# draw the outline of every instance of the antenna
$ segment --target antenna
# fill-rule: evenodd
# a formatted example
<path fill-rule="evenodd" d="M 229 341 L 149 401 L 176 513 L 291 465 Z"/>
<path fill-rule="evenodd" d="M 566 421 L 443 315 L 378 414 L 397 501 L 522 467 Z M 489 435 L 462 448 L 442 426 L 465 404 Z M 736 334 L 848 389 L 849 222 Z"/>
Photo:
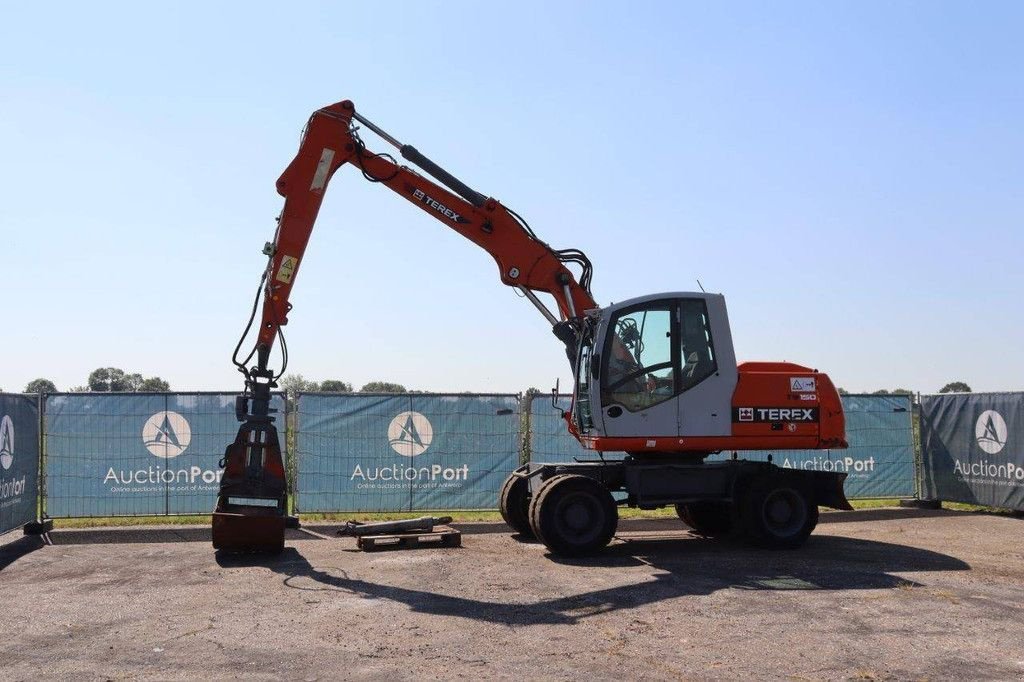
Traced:
<path fill-rule="evenodd" d="M 704 294 L 706 292 L 699 279 L 698 277 L 697 282 L 698 286 Z"/>

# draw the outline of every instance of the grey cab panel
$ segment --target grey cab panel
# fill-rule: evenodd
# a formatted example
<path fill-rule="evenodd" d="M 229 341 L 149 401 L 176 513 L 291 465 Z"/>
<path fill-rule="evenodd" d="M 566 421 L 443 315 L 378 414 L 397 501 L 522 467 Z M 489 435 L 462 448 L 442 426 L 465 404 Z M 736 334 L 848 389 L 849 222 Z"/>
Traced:
<path fill-rule="evenodd" d="M 636 298 L 604 308 L 581 344 L 576 390 L 578 423 L 586 431 L 609 437 L 729 435 L 731 430 L 731 399 L 736 383 L 736 367 L 724 298 L 718 294 L 674 292 Z"/>

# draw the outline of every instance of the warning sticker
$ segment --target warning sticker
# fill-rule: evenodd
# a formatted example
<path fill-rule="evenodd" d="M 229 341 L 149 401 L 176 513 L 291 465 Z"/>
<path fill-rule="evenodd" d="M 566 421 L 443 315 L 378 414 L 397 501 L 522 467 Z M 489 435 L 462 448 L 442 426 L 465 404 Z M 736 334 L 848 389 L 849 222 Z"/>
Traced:
<path fill-rule="evenodd" d="M 816 392 L 816 379 L 813 377 L 791 377 L 790 379 L 791 391 L 795 393 L 802 392 Z"/>
<path fill-rule="evenodd" d="M 296 268 L 298 263 L 298 259 L 294 257 L 285 255 L 282 259 L 275 279 L 285 283 L 291 283 Z"/>

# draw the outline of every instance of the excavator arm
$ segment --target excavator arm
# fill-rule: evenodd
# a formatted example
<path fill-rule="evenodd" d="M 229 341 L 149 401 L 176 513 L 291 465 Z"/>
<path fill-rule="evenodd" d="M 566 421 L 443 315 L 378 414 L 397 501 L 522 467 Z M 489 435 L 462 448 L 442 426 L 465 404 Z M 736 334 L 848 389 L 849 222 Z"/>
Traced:
<path fill-rule="evenodd" d="M 473 190 L 409 145 L 404 145 L 358 113 L 351 101 L 346 100 L 316 111 L 309 120 L 298 153 L 277 181 L 277 190 L 285 199 L 274 240 L 264 248 L 269 261 L 261 283 L 263 302 L 256 343 L 248 357 L 240 360 L 238 354 L 246 335 L 235 350 L 234 362 L 246 378 L 246 389 L 235 406 L 241 425 L 235 441 L 227 448 L 223 463 L 224 471 L 213 521 L 213 541 L 216 549 L 278 551 L 282 548 L 287 510 L 287 489 L 281 451 L 270 404 L 271 393 L 286 364 L 277 373 L 269 367 L 270 354 L 291 309 L 290 296 L 327 187 L 336 171 L 348 163 L 369 180 L 383 185 L 488 252 L 497 264 L 502 283 L 520 290 L 548 320 L 556 336 L 565 344 L 570 363 L 574 363 L 584 312 L 598 307 L 589 290 L 591 267 L 585 255 L 576 249 L 555 250 L 539 239 L 519 216 L 498 201 Z M 399 163 L 391 155 L 369 152 L 358 133 L 360 123 L 398 149 L 402 157 L 438 180 L 443 186 Z M 535 293 L 549 293 L 556 301 L 557 314 L 542 303 Z M 582 268 L 579 280 L 567 266 L 571 262 Z"/>
<path fill-rule="evenodd" d="M 476 192 L 408 145 L 403 145 L 356 112 L 351 101 L 343 101 L 313 113 L 298 153 L 276 183 L 278 192 L 286 198 L 275 240 L 268 250 L 272 256 L 258 344 L 270 347 L 281 326 L 287 323 L 290 293 L 325 192 L 334 173 L 347 163 L 360 170 L 366 179 L 383 185 L 488 252 L 497 264 L 501 281 L 526 293 L 536 305 L 539 301 L 533 292 L 549 293 L 556 300 L 558 316 L 545 312 L 552 325 L 580 317 L 585 310 L 597 307 L 589 291 L 589 261 L 577 250 L 556 251 L 535 236 L 521 219 L 498 201 Z M 362 123 L 399 149 L 402 156 L 439 180 L 446 188 L 396 162 L 393 158 L 368 151 L 358 134 L 355 122 Z M 585 268 L 582 285 L 565 263 L 576 262 Z"/>

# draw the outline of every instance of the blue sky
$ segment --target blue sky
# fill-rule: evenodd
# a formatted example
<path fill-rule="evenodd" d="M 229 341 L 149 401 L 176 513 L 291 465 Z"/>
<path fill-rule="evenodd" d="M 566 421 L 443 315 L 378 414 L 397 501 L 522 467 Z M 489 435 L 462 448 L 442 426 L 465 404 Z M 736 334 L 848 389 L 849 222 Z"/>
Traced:
<path fill-rule="evenodd" d="M 312 110 L 342 99 L 473 186 L 515 208 L 552 246 L 584 249 L 595 264 L 594 295 L 603 303 L 659 291 L 693 290 L 699 281 L 727 297 L 738 358 L 797 361 L 824 370 L 849 391 L 902 387 L 927 392 L 959 379 L 979 390 L 1020 390 L 1024 381 L 1021 254 L 1024 246 L 1024 7 L 1018 3 L 459 3 L 5 3 L 0 34 L 0 236 L 5 326 L 0 348 L 0 387 L 13 391 L 40 375 L 64 389 L 82 383 L 94 367 L 111 365 L 168 379 L 175 389 L 237 389 L 241 383 L 228 358 L 243 325 L 281 203 L 273 184 L 295 153 L 301 128 Z M 500 284 L 491 258 L 392 194 L 347 168 L 334 177 L 294 291 L 288 335 L 292 372 L 362 384 L 380 378 L 424 390 L 519 391 L 570 377 L 563 351 L 533 307 Z"/>

